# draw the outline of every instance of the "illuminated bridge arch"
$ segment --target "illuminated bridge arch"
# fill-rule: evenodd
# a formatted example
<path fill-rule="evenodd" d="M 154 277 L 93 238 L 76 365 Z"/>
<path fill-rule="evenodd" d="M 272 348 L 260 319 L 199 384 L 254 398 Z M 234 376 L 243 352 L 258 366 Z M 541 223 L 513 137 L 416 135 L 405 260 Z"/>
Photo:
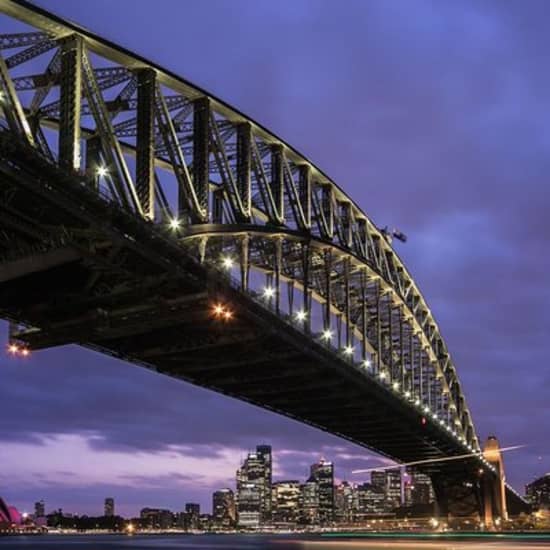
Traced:
<path fill-rule="evenodd" d="M 468 449 L 479 450 L 479 444 L 454 364 L 427 303 L 387 238 L 343 190 L 309 160 L 261 125 L 189 82 L 117 46 L 22 2 L 3 0 L 1 10 L 36 29 L 0 36 L 1 98 L 6 127 L 51 162 L 84 177 L 98 193 L 139 216 L 172 229 L 174 237 L 193 250 L 202 261 L 218 264 L 225 261 L 243 291 L 262 296 L 266 305 L 349 360 L 389 391 L 398 393 L 413 408 L 436 420 Z"/>

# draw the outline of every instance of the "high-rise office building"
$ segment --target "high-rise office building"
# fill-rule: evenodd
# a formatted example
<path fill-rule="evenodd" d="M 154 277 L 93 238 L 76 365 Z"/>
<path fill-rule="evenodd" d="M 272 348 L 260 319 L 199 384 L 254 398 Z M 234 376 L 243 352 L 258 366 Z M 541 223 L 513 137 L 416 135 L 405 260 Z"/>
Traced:
<path fill-rule="evenodd" d="M 275 523 L 279 523 L 296 524 L 300 519 L 300 513 L 301 491 L 299 481 L 292 480 L 273 483 L 272 490 L 272 518 Z"/>
<path fill-rule="evenodd" d="M 271 513 L 271 478 L 272 474 L 271 447 L 267 446 L 258 446 L 255 453 L 250 453 L 237 473 L 237 519 L 240 526 L 255 528 L 268 521 Z"/>
<path fill-rule="evenodd" d="M 212 508 L 214 524 L 218 527 L 222 527 L 229 528 L 234 526 L 236 518 L 235 497 L 233 491 L 228 488 L 224 488 L 213 493 L 213 503 Z"/>
<path fill-rule="evenodd" d="M 45 504 L 44 500 L 40 500 L 40 501 L 35 502 L 34 508 L 35 512 L 34 513 L 35 519 L 45 517 Z"/>
<path fill-rule="evenodd" d="M 435 495 L 430 477 L 426 474 L 415 470 L 413 470 L 410 476 L 411 487 L 410 496 L 410 503 L 413 505 L 425 505 L 435 503 Z"/>
<path fill-rule="evenodd" d="M 185 503 L 185 527 L 188 529 L 199 529 L 200 508 L 200 504 L 194 503 Z"/>
<path fill-rule="evenodd" d="M 546 508 L 550 508 L 550 473 L 548 473 L 543 476 L 526 485 L 526 498 L 533 507 L 535 509 Z"/>
<path fill-rule="evenodd" d="M 349 523 L 354 521 L 356 513 L 357 501 L 356 488 L 346 481 L 343 481 L 335 487 L 335 519 L 340 523 Z"/>
<path fill-rule="evenodd" d="M 357 494 L 357 515 L 358 519 L 363 520 L 367 519 L 373 516 L 380 515 L 387 511 L 386 493 L 383 487 L 378 484 L 368 483 L 364 483 L 357 486 L 356 492 Z"/>
<path fill-rule="evenodd" d="M 401 473 L 400 469 L 393 469 L 391 470 L 371 471 L 371 484 L 376 487 L 382 489 L 385 495 L 386 505 L 386 510 L 390 511 L 400 506 L 402 501 L 401 492 Z"/>
<path fill-rule="evenodd" d="M 316 482 L 318 487 L 318 507 L 319 523 L 322 525 L 331 523 L 334 519 L 334 471 L 333 464 L 322 459 L 319 462 L 312 465 L 310 471 L 310 478 Z"/>
<path fill-rule="evenodd" d="M 257 454 L 263 459 L 264 465 L 264 490 L 262 510 L 262 521 L 266 522 L 270 521 L 272 512 L 272 448 L 268 445 L 259 445 L 256 449 Z"/>
<path fill-rule="evenodd" d="M 300 500 L 301 522 L 307 525 L 317 525 L 319 522 L 319 490 L 317 482 L 314 478 L 310 477 L 300 488 Z"/>
<path fill-rule="evenodd" d="M 114 498 L 110 497 L 106 498 L 105 497 L 104 506 L 104 516 L 109 517 L 113 517 L 115 514 L 115 507 Z"/>

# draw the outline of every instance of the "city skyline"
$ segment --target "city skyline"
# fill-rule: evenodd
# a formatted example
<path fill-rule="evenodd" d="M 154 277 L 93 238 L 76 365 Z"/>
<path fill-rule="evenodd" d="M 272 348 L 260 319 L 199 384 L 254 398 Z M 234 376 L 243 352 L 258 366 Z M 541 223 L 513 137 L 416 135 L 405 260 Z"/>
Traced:
<path fill-rule="evenodd" d="M 545 189 L 546 130 L 540 124 L 546 80 L 539 51 L 532 52 L 528 36 L 541 31 L 540 3 L 523 10 L 510 3 L 459 6 L 417 4 L 424 17 L 410 18 L 378 2 L 368 9 L 350 2 L 351 17 L 344 19 L 330 7 L 301 1 L 279 12 L 266 5 L 249 9 L 238 24 L 245 43 L 258 37 L 259 22 L 268 17 L 273 26 L 263 32 L 289 36 L 289 45 L 253 52 L 232 41 L 222 23 L 235 17 L 220 3 L 214 20 L 219 29 L 215 45 L 207 44 L 203 59 L 181 64 L 168 31 L 152 44 L 141 43 L 139 29 L 145 25 L 177 31 L 165 12 L 152 13 L 147 3 L 122 3 L 109 7 L 132 21 L 122 30 L 100 2 L 92 6 L 44 0 L 38 4 L 73 19 L 205 86 L 272 128 L 312 158 L 353 195 L 378 224 L 396 226 L 409 235 L 409 242 L 395 245 L 419 283 L 442 328 L 459 371 L 481 438 L 495 433 L 504 445 L 527 444 L 523 450 L 505 456 L 507 478 L 522 493 L 524 484 L 550 470 L 547 428 L 536 421 L 548 414 L 549 377 L 544 366 L 549 344 L 545 340 L 550 298 L 545 278 L 548 198 Z M 54 496 L 83 510 L 119 491 L 123 510 L 145 500 L 175 502 L 182 487 L 189 487 L 189 501 L 227 480 L 234 459 L 264 435 L 282 451 L 274 470 L 293 480 L 302 464 L 321 452 L 347 470 L 379 464 L 371 452 L 283 418 L 88 351 L 72 348 L 38 353 L 24 359 L 0 358 L 3 380 L 0 397 L 9 414 L 0 420 L 2 459 L 9 466 L 0 478 L 3 497 L 16 504 Z M 198 4 L 189 3 L 184 17 L 200 19 L 210 15 Z M 182 48 L 191 48 L 198 38 L 198 26 L 180 37 Z M 222 60 L 215 49 L 225 42 L 235 46 Z M 377 23 L 365 37 L 364 24 L 371 19 Z M 465 39 L 462 50 L 453 46 L 455 36 Z M 240 74 L 261 74 L 243 84 Z M 454 69 L 450 71 L 444 54 L 452 56 Z M 505 70 L 520 67 L 512 80 Z M 438 261 L 443 253 L 448 260 L 443 266 Z M 409 200 L 394 200 L 399 192 Z M 481 73 L 483 86 L 474 87 Z M 402 73 L 412 77 L 401 83 Z"/>

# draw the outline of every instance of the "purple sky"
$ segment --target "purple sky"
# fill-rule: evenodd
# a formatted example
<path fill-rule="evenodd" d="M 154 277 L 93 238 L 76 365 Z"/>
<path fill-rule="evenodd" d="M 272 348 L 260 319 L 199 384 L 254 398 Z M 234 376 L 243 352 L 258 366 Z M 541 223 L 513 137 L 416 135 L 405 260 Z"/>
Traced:
<path fill-rule="evenodd" d="M 550 119 L 550 39 L 546 0 L 531 1 L 313 0 L 254 1 L 98 0 L 91 2 L 40 0 L 39 4 L 173 70 L 239 108 L 293 144 L 351 194 L 378 225 L 397 226 L 409 236 L 409 243 L 395 245 L 418 283 L 439 322 L 459 372 L 480 438 L 496 433 L 503 445 L 528 444 L 526 448 L 506 455 L 507 477 L 516 488 L 550 469 L 550 287 L 547 280 L 550 269 Z M 35 499 L 46 498 L 47 507 L 92 514 L 100 514 L 104 496 L 115 496 L 119 513 L 130 514 L 147 505 L 181 510 L 186 501 L 198 501 L 209 510 L 211 490 L 233 484 L 234 473 L 245 452 L 263 441 L 274 445 L 276 478 L 304 478 L 309 464 L 322 455 L 336 462 L 337 477 L 363 481 L 349 471 L 379 464 L 370 453 L 315 430 L 236 401 L 91 352 L 71 347 L 38 353 L 23 363 L 0 357 L 0 465 L 0 494 L 19 508 L 30 510 Z"/>

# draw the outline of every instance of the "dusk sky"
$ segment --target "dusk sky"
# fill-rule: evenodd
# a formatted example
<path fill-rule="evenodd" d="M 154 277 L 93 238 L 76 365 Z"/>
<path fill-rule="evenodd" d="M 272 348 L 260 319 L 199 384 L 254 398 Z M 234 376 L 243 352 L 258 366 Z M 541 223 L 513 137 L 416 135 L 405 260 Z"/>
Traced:
<path fill-rule="evenodd" d="M 455 362 L 481 440 L 494 433 L 503 445 L 528 445 L 505 456 L 507 478 L 521 493 L 526 482 L 550 470 L 550 153 L 550 26 L 547 1 L 299 0 L 116 0 L 41 0 L 36 3 L 150 59 L 210 91 L 283 137 L 330 175 L 379 226 L 397 227 L 409 236 L 408 242 L 394 245 L 431 306 Z M 222 396 L 77 347 L 66 347 L 34 354 L 28 361 L 0 356 L 0 495 L 21 510 L 31 511 L 34 500 L 46 499 L 46 508 L 100 515 L 105 496 L 114 496 L 119 514 L 131 515 L 146 505 L 181 510 L 186 502 L 198 502 L 210 511 L 212 490 L 234 484 L 234 475 L 245 453 L 261 443 L 273 444 L 276 479 L 304 479 L 311 463 L 322 456 L 335 461 L 337 478 L 364 481 L 350 470 L 383 463 L 369 451 L 290 420 Z"/>

